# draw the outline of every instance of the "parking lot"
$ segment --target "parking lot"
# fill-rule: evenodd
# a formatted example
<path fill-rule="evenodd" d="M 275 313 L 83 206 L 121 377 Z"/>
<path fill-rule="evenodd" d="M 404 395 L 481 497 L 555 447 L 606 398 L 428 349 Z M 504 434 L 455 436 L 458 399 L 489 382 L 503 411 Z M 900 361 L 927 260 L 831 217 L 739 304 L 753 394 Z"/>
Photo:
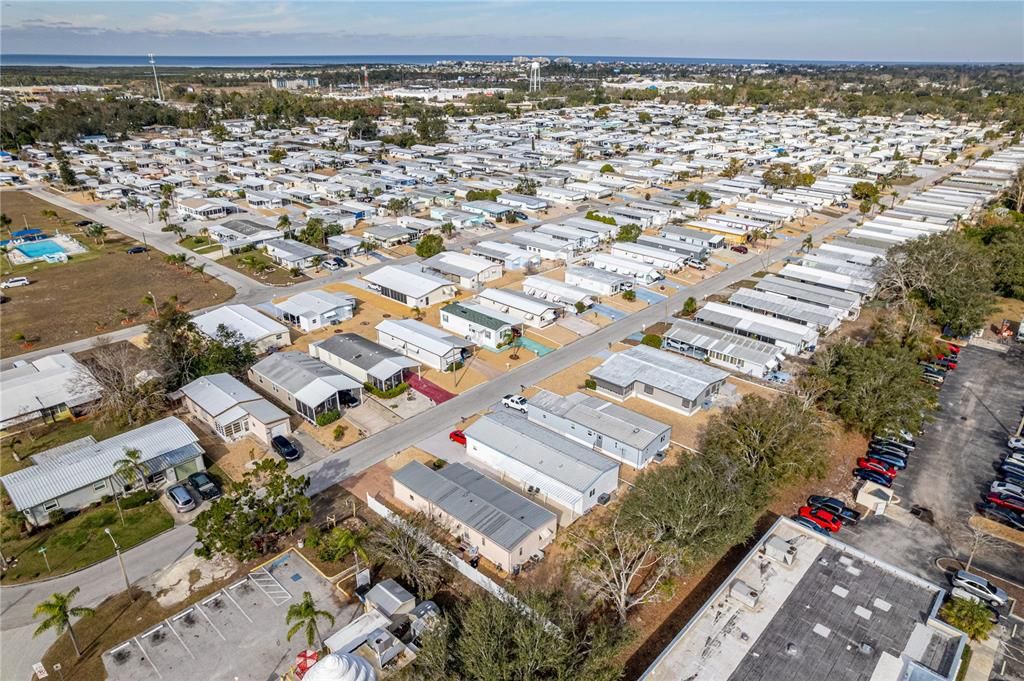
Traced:
<path fill-rule="evenodd" d="M 301 633 L 290 642 L 285 639 L 289 626 L 285 619 L 288 606 L 302 599 L 303 591 L 310 591 L 319 609 L 326 610 L 336 617 L 336 628 L 344 627 L 359 611 L 358 605 L 341 603 L 330 585 L 300 558 L 287 553 L 282 558 L 207 597 L 142 633 L 104 653 L 103 660 L 110 680 L 117 681 L 150 681 L 154 679 L 196 679 L 223 680 L 276 678 L 287 671 L 297 654 L 307 647 Z M 323 637 L 335 630 L 324 624 Z"/>

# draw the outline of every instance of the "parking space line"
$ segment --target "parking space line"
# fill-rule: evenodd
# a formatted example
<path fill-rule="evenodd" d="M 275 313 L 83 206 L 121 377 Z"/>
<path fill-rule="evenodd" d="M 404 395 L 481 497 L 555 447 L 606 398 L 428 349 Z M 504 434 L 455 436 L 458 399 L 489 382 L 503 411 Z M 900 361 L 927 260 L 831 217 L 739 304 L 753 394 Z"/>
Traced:
<path fill-rule="evenodd" d="M 142 654 L 142 656 L 148 663 L 156 674 L 158 678 L 162 679 L 162 676 L 157 668 L 151 659 L 148 653 L 138 640 L 138 637 L 132 637 L 134 641 L 139 648 Z"/>
<path fill-rule="evenodd" d="M 223 590 L 224 595 L 231 601 L 245 618 L 251 623 L 253 623 L 253 621 L 244 610 L 238 603 L 230 594 L 227 590 Z M 241 580 L 243 581 L 228 588 L 233 588 L 241 585 L 246 580 Z"/>
<path fill-rule="evenodd" d="M 225 637 L 219 629 L 212 621 L 201 607 L 197 604 L 195 607 L 198 612 L 200 612 L 213 629 L 219 635 L 222 640 L 226 641 Z M 214 599 L 209 599 L 205 602 L 208 603 Z"/>
<path fill-rule="evenodd" d="M 171 632 L 172 632 L 179 642 L 185 649 L 193 660 L 197 659 L 190 649 L 185 643 L 182 638 L 174 628 L 170 621 L 166 619 L 165 620 Z"/>

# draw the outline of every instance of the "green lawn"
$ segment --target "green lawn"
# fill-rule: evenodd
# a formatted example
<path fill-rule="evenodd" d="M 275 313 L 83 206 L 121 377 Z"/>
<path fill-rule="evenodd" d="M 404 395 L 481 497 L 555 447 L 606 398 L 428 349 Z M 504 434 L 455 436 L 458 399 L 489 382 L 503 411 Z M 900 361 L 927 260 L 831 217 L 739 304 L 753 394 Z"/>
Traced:
<path fill-rule="evenodd" d="M 309 280 L 307 276 L 292 277 L 289 270 L 279 267 L 265 254 L 261 252 L 254 251 L 235 254 L 219 259 L 218 263 L 236 270 L 258 281 L 276 285 L 287 285 Z"/>
<path fill-rule="evenodd" d="M 114 424 L 99 424 L 93 419 L 84 419 L 76 422 L 69 420 L 63 420 L 53 424 L 43 424 L 4 438 L 0 443 L 0 474 L 6 474 L 31 465 L 30 455 L 91 435 L 98 441 L 108 438 L 121 432 Z M 14 456 L 15 451 L 22 460 L 16 460 Z"/>
<path fill-rule="evenodd" d="M 216 242 L 212 242 L 209 238 L 192 236 L 188 236 L 178 242 L 178 244 L 185 248 L 198 253 L 206 253 L 221 250 L 221 246 Z"/>
<path fill-rule="evenodd" d="M 144 506 L 124 511 L 125 525 L 121 525 L 116 507 L 110 503 L 86 510 L 68 521 L 31 537 L 3 541 L 3 553 L 9 560 L 17 557 L 18 563 L 4 574 L 3 583 L 9 584 L 68 573 L 114 555 L 113 544 L 103 532 L 107 526 L 123 550 L 132 547 L 172 527 L 174 521 L 158 500 Z M 48 549 L 46 553 L 51 569 L 49 574 L 39 548 L 44 546 Z"/>

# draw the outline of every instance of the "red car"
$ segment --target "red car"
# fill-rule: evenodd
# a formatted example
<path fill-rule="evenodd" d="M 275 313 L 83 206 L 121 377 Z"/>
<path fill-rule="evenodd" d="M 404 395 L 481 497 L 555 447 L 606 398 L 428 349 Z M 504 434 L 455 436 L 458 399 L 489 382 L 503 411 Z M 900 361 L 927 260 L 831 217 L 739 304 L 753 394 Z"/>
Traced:
<path fill-rule="evenodd" d="M 745 246 L 741 245 L 734 245 L 729 249 L 735 252 L 742 254 L 747 254 L 749 249 Z"/>
<path fill-rule="evenodd" d="M 890 478 L 894 478 L 898 472 L 896 468 L 882 461 L 868 457 L 862 457 L 857 460 L 858 467 L 867 470 L 871 470 L 884 475 Z"/>
<path fill-rule="evenodd" d="M 466 445 L 466 438 L 462 430 L 455 430 L 449 433 L 449 440 L 464 446 Z"/>
<path fill-rule="evenodd" d="M 956 345 L 947 343 L 946 346 L 950 352 L 954 355 L 959 355 L 961 348 Z"/>
<path fill-rule="evenodd" d="M 809 506 L 802 506 L 799 510 L 799 516 L 808 519 L 829 532 L 835 532 L 842 528 L 842 523 L 836 516 L 821 508 L 812 508 Z"/>
<path fill-rule="evenodd" d="M 1024 513 L 1024 499 L 1014 495 L 1002 493 L 989 493 L 986 497 L 987 501 L 1007 509 L 1020 513 Z"/>

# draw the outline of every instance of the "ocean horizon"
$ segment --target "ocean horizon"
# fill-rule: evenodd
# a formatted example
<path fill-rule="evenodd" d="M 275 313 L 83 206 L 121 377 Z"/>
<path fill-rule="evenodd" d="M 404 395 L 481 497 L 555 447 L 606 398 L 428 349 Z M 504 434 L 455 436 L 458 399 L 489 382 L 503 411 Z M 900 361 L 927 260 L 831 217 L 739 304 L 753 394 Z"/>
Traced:
<path fill-rule="evenodd" d="M 431 65 L 441 61 L 468 61 L 509 62 L 515 55 L 459 55 L 426 54 L 422 55 L 247 55 L 235 56 L 199 55 L 155 56 L 157 67 L 206 68 L 287 68 L 386 64 Z M 550 57 L 567 56 L 577 63 L 610 63 L 751 65 L 755 64 L 812 65 L 895 65 L 960 64 L 964 62 L 779 59 L 627 56 L 597 55 L 554 55 Z M 0 53 L 0 66 L 76 67 L 80 68 L 149 67 L 148 55 L 96 55 Z M 966 62 L 971 65 L 991 65 L 1005 62 Z"/>

